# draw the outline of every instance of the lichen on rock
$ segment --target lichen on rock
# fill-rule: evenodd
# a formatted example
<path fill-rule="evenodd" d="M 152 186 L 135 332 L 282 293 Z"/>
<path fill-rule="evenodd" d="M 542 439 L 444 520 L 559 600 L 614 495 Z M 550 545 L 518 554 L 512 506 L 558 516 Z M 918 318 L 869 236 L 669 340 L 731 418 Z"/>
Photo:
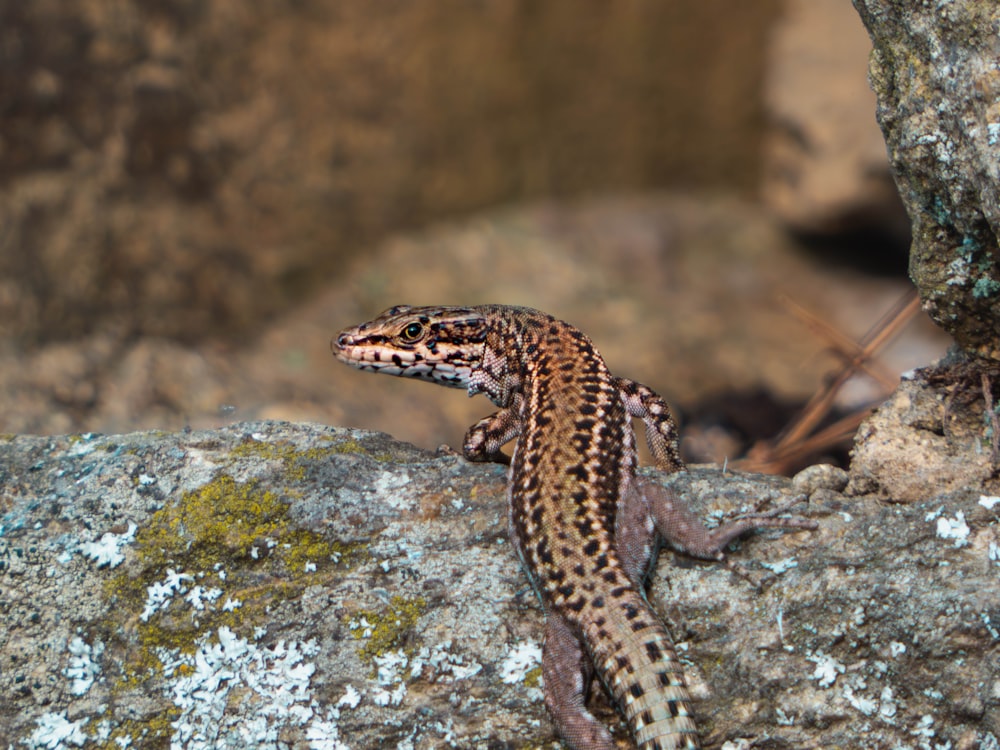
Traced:
<path fill-rule="evenodd" d="M 546 746 L 556 738 L 544 709 L 538 661 L 544 618 L 506 539 L 504 469 L 422 451 L 379 434 L 317 426 L 259 422 L 202 432 L 16 438 L 0 442 L 0 581 L 4 607 L 0 612 L 0 743 L 17 747 L 122 746 L 203 748 L 235 743 L 250 748 L 303 747 L 359 750 L 385 746 Z M 929 743 L 969 748 L 996 736 L 1000 713 L 996 690 L 1000 554 L 1000 489 L 964 488 L 888 505 L 880 493 L 841 495 L 842 476 L 798 481 L 694 468 L 658 481 L 668 482 L 701 516 L 715 518 L 801 492 L 810 496 L 800 509 L 821 523 L 816 532 L 758 532 L 730 554 L 766 584 L 759 591 L 726 569 L 663 554 L 649 584 L 649 599 L 673 632 L 694 695 L 697 719 L 707 745 L 756 736 L 794 746 L 910 746 L 916 732 Z M 623 738 L 624 726 L 598 689 L 592 707 Z"/>
<path fill-rule="evenodd" d="M 853 0 L 874 44 L 869 77 L 878 99 L 877 115 L 884 134 L 896 180 L 911 220 L 913 237 L 909 272 L 931 317 L 954 337 L 961 349 L 980 358 L 1000 359 L 1000 146 L 1000 6 L 993 0 L 956 0 L 945 3 L 910 3 L 891 0 Z"/>

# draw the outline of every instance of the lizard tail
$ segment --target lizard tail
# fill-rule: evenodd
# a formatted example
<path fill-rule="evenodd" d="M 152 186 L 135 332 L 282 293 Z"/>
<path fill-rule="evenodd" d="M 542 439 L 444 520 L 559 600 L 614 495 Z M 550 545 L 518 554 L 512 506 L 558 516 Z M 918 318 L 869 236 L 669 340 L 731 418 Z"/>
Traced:
<path fill-rule="evenodd" d="M 609 637 L 609 631 L 594 625 L 589 626 L 596 632 L 587 633 L 586 642 L 592 645 L 592 657 L 599 675 L 622 709 L 640 750 L 698 750 L 700 744 L 690 708 L 690 696 L 686 688 L 680 663 L 668 633 L 639 593 L 632 591 L 626 599 L 618 601 L 624 616 L 620 628 L 609 629 L 614 633 L 628 633 L 624 638 Z"/>

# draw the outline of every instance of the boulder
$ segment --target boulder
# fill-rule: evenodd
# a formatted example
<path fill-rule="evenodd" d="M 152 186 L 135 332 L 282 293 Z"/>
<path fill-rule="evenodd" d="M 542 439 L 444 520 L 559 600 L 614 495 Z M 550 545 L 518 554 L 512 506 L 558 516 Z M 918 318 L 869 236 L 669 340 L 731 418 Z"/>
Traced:
<path fill-rule="evenodd" d="M 556 740 L 541 699 L 539 656 L 544 618 L 506 539 L 504 468 L 422 451 L 381 434 L 306 424 L 257 422 L 211 431 L 149 432 L 120 435 L 3 436 L 0 445 L 0 741 L 4 746 L 53 749 L 85 746 L 319 748 L 544 746 Z M 722 567 L 663 554 L 649 584 L 649 599 L 674 634 L 693 695 L 698 723 L 707 746 L 993 748 L 1000 733 L 1000 587 L 995 586 L 1000 569 L 1000 499 L 970 489 L 889 506 L 874 496 L 845 497 L 842 472 L 811 472 L 796 481 L 699 468 L 667 477 L 653 471 L 649 476 L 671 485 L 709 520 L 801 492 L 800 511 L 820 522 L 816 532 L 763 531 L 742 540 L 730 554 L 761 587 Z M 623 727 L 598 690 L 593 704 L 627 748 Z"/>

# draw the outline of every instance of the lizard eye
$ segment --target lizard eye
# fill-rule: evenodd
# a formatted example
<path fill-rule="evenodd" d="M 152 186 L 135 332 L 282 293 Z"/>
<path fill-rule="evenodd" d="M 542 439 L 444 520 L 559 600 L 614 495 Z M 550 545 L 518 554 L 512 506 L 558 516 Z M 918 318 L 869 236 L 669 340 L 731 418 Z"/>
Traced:
<path fill-rule="evenodd" d="M 423 325 L 418 322 L 412 322 L 405 327 L 401 332 L 401 338 L 405 341 L 411 343 L 418 341 L 423 337 L 424 329 Z"/>

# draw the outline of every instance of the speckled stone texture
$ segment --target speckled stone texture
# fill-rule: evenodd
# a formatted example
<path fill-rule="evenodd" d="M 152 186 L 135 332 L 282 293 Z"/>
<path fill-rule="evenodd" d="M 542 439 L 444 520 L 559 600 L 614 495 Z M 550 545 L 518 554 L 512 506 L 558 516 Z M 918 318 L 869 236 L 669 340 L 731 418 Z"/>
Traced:
<path fill-rule="evenodd" d="M 933 370 L 922 370 L 911 374 L 902 382 L 889 400 L 864 422 L 856 434 L 850 469 L 852 493 L 874 493 L 891 502 L 918 502 L 934 495 L 944 496 L 953 492 L 962 493 L 974 487 L 991 494 L 1000 493 L 1000 482 L 993 461 L 988 425 L 983 422 L 984 406 L 977 381 L 964 390 L 976 399 L 972 405 L 951 400 L 932 379 Z"/>
<path fill-rule="evenodd" d="M 948 2 L 910 2 L 906 0 L 853 0 L 874 44 L 869 76 L 878 100 L 877 116 L 885 136 L 896 179 L 913 226 L 910 272 L 929 313 L 966 351 L 991 359 L 1000 359 L 1000 250 L 1000 64 L 1000 5 L 994 0 L 956 0 Z"/>
<path fill-rule="evenodd" d="M 81 746 L 303 748 L 548 747 L 556 740 L 541 701 L 538 662 L 543 617 L 506 540 L 504 468 L 418 450 L 383 434 L 304 424 L 255 422 L 209 431 L 44 437 L 2 436 L 0 448 L 0 746 L 55 749 Z M 796 492 L 809 499 L 798 508 L 820 523 L 816 532 L 763 532 L 741 541 L 731 556 L 765 582 L 761 591 L 722 567 L 662 554 L 648 596 L 677 639 L 706 747 L 992 748 L 1000 735 L 1000 531 L 1000 498 L 970 487 L 901 504 L 887 504 L 875 496 L 842 496 L 843 473 L 810 470 L 796 481 L 697 468 L 666 479 L 708 519 Z M 628 748 L 620 722 L 599 696 L 596 708 Z"/>

